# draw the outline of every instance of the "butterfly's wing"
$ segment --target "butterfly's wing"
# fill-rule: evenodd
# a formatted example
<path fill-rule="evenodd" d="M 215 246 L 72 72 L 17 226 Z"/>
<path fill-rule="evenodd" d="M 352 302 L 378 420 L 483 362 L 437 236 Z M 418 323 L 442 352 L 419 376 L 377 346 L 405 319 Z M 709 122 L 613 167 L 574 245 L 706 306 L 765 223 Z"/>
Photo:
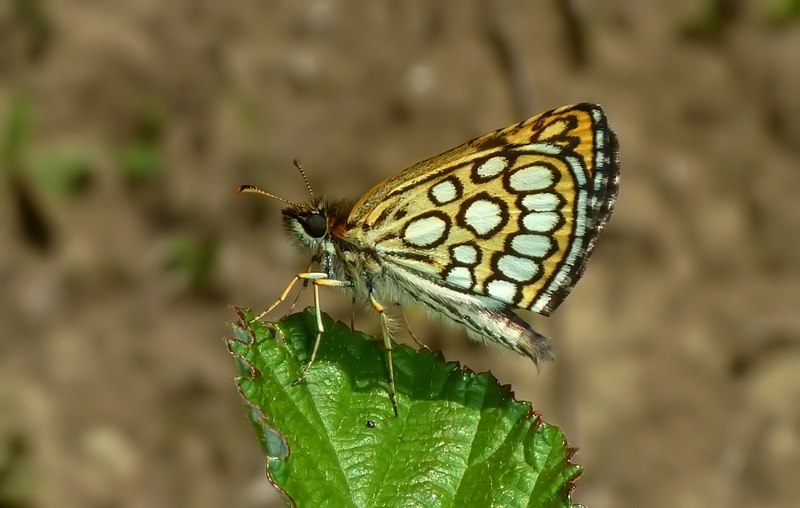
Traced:
<path fill-rule="evenodd" d="M 619 176 L 617 141 L 600 106 L 578 103 L 541 114 L 528 120 L 491 133 L 415 165 L 374 187 L 354 206 L 348 219 L 348 239 L 371 252 L 383 262 L 411 271 L 439 285 L 547 315 L 557 308 L 579 279 L 598 238 L 610 216 L 617 195 Z"/>

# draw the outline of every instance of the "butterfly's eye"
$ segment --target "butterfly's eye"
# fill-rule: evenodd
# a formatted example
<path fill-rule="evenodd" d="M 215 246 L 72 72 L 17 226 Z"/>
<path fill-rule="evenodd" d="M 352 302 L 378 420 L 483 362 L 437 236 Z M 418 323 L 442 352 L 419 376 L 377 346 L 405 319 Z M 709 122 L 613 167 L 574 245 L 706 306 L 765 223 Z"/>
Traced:
<path fill-rule="evenodd" d="M 322 215 L 318 213 L 314 213 L 302 220 L 301 223 L 306 233 L 313 238 L 320 238 L 324 236 L 327 230 L 327 219 Z"/>

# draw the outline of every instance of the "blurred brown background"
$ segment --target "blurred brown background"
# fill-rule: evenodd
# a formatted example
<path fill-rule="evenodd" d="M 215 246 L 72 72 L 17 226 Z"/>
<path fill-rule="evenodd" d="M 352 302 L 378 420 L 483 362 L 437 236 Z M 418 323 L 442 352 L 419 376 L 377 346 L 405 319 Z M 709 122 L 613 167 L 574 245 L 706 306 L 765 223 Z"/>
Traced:
<path fill-rule="evenodd" d="M 412 315 L 416 330 L 432 345 L 477 370 L 490 370 L 566 432 L 585 470 L 573 498 L 592 507 L 791 507 L 800 499 L 800 320 L 798 309 L 800 226 L 800 9 L 797 1 L 434 1 L 2 0 L 0 9 L 0 507 L 277 507 L 279 500 L 264 479 L 264 463 L 232 382 L 233 368 L 223 343 L 233 303 L 258 308 L 272 302 L 292 274 L 308 262 L 281 234 L 278 203 L 232 193 L 239 183 L 254 183 L 295 200 L 306 196 L 290 160 L 300 157 L 317 189 L 333 196 L 357 197 L 383 177 L 477 135 L 563 104 L 589 100 L 603 104 L 620 138 L 623 164 L 619 206 L 583 280 L 553 319 L 528 317 L 553 338 L 559 359 L 538 374 L 528 362 L 503 351 L 485 351 L 420 314 Z M 333 291 L 323 294 L 323 306 L 334 316 L 347 321 L 350 299 Z M 363 314 L 358 328 L 375 333 L 378 322 Z"/>

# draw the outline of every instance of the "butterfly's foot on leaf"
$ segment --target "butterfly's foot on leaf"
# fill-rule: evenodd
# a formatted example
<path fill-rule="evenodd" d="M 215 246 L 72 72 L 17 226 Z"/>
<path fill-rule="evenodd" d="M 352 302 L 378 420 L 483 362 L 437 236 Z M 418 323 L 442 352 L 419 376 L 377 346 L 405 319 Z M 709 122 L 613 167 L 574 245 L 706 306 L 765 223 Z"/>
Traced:
<path fill-rule="evenodd" d="M 314 361 L 314 354 L 312 354 L 312 358 L 310 360 L 303 369 L 297 378 L 292 382 L 292 386 L 296 386 L 302 382 L 305 376 L 309 370 Z"/>
<path fill-rule="evenodd" d="M 292 386 L 296 386 L 302 382 L 304 380 L 305 376 L 309 370 L 314 360 L 313 358 L 312 358 L 301 372 L 297 379 L 296 379 L 292 382 Z"/>
<path fill-rule="evenodd" d="M 419 347 L 424 349 L 428 351 L 432 351 L 431 348 L 421 341 L 414 332 L 409 321 L 408 317 L 405 312 L 401 306 L 401 314 L 404 320 L 407 329 L 412 339 Z M 399 302 L 397 305 L 400 306 Z"/>
<path fill-rule="evenodd" d="M 399 417 L 399 410 L 396 395 L 395 389 L 392 387 L 390 387 L 389 394 L 390 400 L 392 407 L 395 418 Z"/>
<path fill-rule="evenodd" d="M 286 342 L 283 330 L 276 323 L 268 322 L 264 324 L 266 328 L 273 331 L 276 342 L 281 345 L 285 345 Z"/>
<path fill-rule="evenodd" d="M 409 335 L 410 333 L 412 339 L 417 346 L 427 351 L 432 351 L 432 349 L 416 337 L 414 333 L 412 332 L 410 328 L 409 329 Z"/>
<path fill-rule="evenodd" d="M 304 369 L 301 372 L 297 379 L 293 381 L 292 386 L 298 385 L 303 379 L 311 367 L 315 360 L 318 350 L 321 338 L 321 336 L 324 331 L 322 324 L 321 316 L 319 314 L 319 307 L 317 307 L 318 330 L 315 341 L 310 358 Z"/>
<path fill-rule="evenodd" d="M 255 323 L 262 322 L 262 319 L 267 316 L 271 310 L 275 307 L 276 304 L 274 304 L 266 309 L 256 316 L 248 320 L 247 323 L 248 326 L 252 325 Z M 264 325 L 265 324 L 269 325 L 271 323 L 264 321 Z"/>

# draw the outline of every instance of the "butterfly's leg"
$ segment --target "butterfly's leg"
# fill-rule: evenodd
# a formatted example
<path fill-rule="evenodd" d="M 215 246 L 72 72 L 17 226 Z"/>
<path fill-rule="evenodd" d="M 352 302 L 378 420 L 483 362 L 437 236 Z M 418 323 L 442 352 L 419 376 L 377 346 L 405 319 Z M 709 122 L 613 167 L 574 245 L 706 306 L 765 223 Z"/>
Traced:
<path fill-rule="evenodd" d="M 307 279 L 303 279 L 303 284 L 300 290 L 296 295 L 289 308 L 284 314 L 281 319 L 282 319 L 289 315 L 294 309 L 300 297 L 304 291 L 308 286 L 310 279 L 305 278 Z M 305 272 L 309 273 L 313 264 L 319 262 L 319 257 L 316 255 L 314 255 L 311 260 Z"/>
<path fill-rule="evenodd" d="M 300 297 L 307 287 L 308 287 L 310 279 L 304 279 L 302 285 L 300 289 L 296 294 L 288 309 L 284 313 L 281 318 L 282 319 L 289 315 L 295 308 Z"/>
<path fill-rule="evenodd" d="M 427 345 L 420 341 L 416 335 L 411 327 L 410 322 L 407 316 L 403 307 L 398 303 L 397 305 L 400 307 L 401 313 L 407 328 L 407 329 L 413 340 L 417 345 L 429 351 L 432 350 Z"/>
<path fill-rule="evenodd" d="M 356 302 L 356 295 L 355 290 L 353 290 L 351 302 L 351 330 L 355 332 L 355 324 Z M 346 259 L 346 257 L 339 246 L 334 245 L 339 259 Z M 352 287 L 352 284 L 349 285 Z"/>
<path fill-rule="evenodd" d="M 384 307 L 375 299 L 374 295 L 370 291 L 370 300 L 374 308 L 380 315 L 382 334 L 384 341 L 385 348 L 387 352 L 387 358 L 390 382 L 390 388 L 389 393 L 395 416 L 398 416 L 398 407 L 396 397 L 395 379 L 392 356 L 392 342 L 387 319 Z"/>
<path fill-rule="evenodd" d="M 260 313 L 253 321 L 258 321 L 268 314 L 276 307 L 285 300 L 291 290 L 299 279 L 299 277 L 295 276 L 286 287 L 278 299 L 271 305 Z"/>
<path fill-rule="evenodd" d="M 356 296 L 354 291 L 352 296 L 351 315 L 351 331 L 355 331 L 355 317 L 356 309 L 355 311 L 356 305 Z"/>
<path fill-rule="evenodd" d="M 320 272 L 312 272 L 305 274 L 298 274 L 298 276 L 307 275 L 307 279 L 312 280 L 314 297 L 315 313 L 317 324 L 317 333 L 312 351 L 311 356 L 307 364 L 298 377 L 293 383 L 293 386 L 301 382 L 315 360 L 319 347 L 324 329 L 319 301 L 319 286 L 338 287 L 348 287 L 352 286 L 352 282 L 333 279 L 329 279 L 327 274 Z"/>
<path fill-rule="evenodd" d="M 303 279 L 306 280 L 329 276 L 323 272 L 300 272 L 290 282 L 276 301 L 269 307 L 256 317 L 253 321 L 258 321 L 268 314 L 281 303 L 285 301 L 290 291 L 299 280 Z"/>

